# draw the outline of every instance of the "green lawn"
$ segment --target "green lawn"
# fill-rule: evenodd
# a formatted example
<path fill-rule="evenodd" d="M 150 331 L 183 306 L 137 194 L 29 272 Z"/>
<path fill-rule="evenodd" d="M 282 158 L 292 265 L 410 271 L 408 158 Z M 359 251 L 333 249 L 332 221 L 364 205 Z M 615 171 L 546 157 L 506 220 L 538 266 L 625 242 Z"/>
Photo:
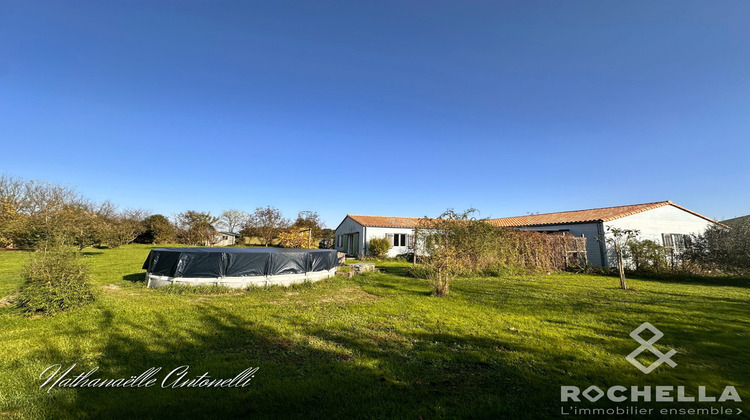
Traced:
<path fill-rule="evenodd" d="M 449 299 L 431 297 L 427 281 L 405 277 L 407 264 L 392 262 L 377 263 L 386 271 L 290 288 L 267 288 L 227 294 L 183 293 L 145 288 L 141 266 L 150 248 L 134 245 L 112 250 L 86 249 L 97 300 L 87 307 L 52 317 L 25 317 L 6 302 L 20 284 L 19 272 L 29 253 L 0 251 L 0 417 L 17 418 L 249 417 L 272 418 L 302 417 L 409 418 L 544 418 L 561 416 L 560 386 L 683 385 L 694 396 L 698 386 L 707 386 L 709 394 L 717 396 L 727 384 L 735 386 L 745 401 L 724 406 L 750 411 L 750 281 L 740 279 L 730 283 L 629 280 L 635 291 L 620 291 L 617 278 L 568 274 L 455 280 Z M 75 374 L 99 366 L 93 377 L 128 378 L 152 367 L 164 367 L 158 378 L 180 365 L 190 365 L 191 378 L 207 371 L 214 377 L 230 378 L 249 367 L 260 367 L 249 387 L 212 389 L 198 388 L 75 388 L 40 390 L 42 370 L 53 364 L 69 365 L 77 364 Z M 624 360 L 639 345 L 627 334 L 646 320 L 666 334 L 656 345 L 660 350 L 676 349 L 675 369 L 663 365 L 647 376 Z M 690 408 L 707 404 L 672 403 L 665 406 Z M 659 408 L 661 404 L 626 404 Z M 584 406 L 616 406 L 601 402 Z"/>

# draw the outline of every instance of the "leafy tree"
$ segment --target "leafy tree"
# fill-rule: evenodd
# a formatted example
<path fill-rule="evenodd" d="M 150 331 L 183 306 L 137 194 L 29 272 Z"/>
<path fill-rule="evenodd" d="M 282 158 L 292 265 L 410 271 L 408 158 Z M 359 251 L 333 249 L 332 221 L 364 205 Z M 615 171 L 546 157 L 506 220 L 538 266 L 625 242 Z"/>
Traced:
<path fill-rule="evenodd" d="M 290 221 L 286 218 L 284 218 L 280 210 L 269 206 L 266 207 L 258 207 L 250 216 L 247 224 L 243 232 L 246 236 L 255 236 L 260 237 L 263 243 L 267 248 L 283 229 L 290 227 Z"/>
<path fill-rule="evenodd" d="M 322 229 L 324 228 L 324 224 L 317 213 L 312 211 L 302 211 L 298 213 L 297 218 L 294 223 L 293 226 L 300 228 L 304 228 L 311 229 L 311 236 L 314 240 L 321 238 Z"/>
<path fill-rule="evenodd" d="M 730 229 L 717 225 L 712 226 L 702 234 L 693 238 L 692 243 L 685 256 L 690 260 L 709 270 L 718 270 L 730 274 L 741 275 L 750 273 L 750 218 L 743 218 L 735 222 Z"/>
<path fill-rule="evenodd" d="M 179 233 L 187 244 L 199 244 L 209 246 L 214 242 L 216 230 L 214 226 L 219 219 L 206 212 L 199 212 L 190 210 L 185 212 L 181 213 L 176 216 L 177 225 L 180 230 Z"/>
<path fill-rule="evenodd" d="M 176 237 L 176 228 L 166 217 L 160 214 L 155 214 L 145 218 L 142 223 L 144 230 L 142 234 L 138 236 L 136 242 L 147 244 L 156 244 L 171 243 L 175 241 Z"/>
<path fill-rule="evenodd" d="M 311 241 L 308 235 L 307 229 L 301 230 L 296 225 L 282 230 L 278 235 L 280 245 L 285 248 L 302 248 L 306 249 L 311 248 L 317 248 L 318 246 L 317 242 Z"/>
<path fill-rule="evenodd" d="M 117 214 L 107 222 L 108 225 L 106 242 L 111 247 L 118 247 L 133 242 L 145 232 L 146 228 L 143 222 L 146 214 L 145 210 L 135 209 L 128 209 Z"/>

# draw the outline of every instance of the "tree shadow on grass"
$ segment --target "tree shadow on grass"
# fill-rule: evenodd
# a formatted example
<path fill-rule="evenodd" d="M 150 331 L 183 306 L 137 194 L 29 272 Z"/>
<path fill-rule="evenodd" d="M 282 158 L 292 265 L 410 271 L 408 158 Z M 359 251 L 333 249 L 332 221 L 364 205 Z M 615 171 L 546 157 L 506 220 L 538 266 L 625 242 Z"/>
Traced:
<path fill-rule="evenodd" d="M 489 332 L 476 336 L 435 325 L 415 324 L 408 328 L 373 318 L 372 325 L 364 328 L 343 323 L 336 331 L 291 310 L 275 312 L 271 318 L 260 318 L 226 300 L 225 304 L 204 301 L 179 312 L 155 307 L 136 316 L 103 309 L 98 324 L 84 331 L 72 324 L 60 333 L 63 344 L 78 339 L 91 347 L 91 335 L 105 340 L 93 359 L 79 360 L 84 351 L 61 350 L 56 343 L 48 342 L 32 356 L 46 363 L 80 363 L 79 373 L 99 365 L 95 378 L 129 378 L 151 367 L 162 368 L 152 388 L 77 388 L 52 391 L 36 417 L 149 418 L 234 418 L 238 417 L 283 418 L 548 418 L 559 415 L 560 385 L 598 386 L 663 384 L 696 386 L 695 377 L 680 377 L 685 372 L 703 372 L 698 364 L 687 369 L 687 358 L 679 361 L 681 370 L 662 368 L 647 377 L 625 362 L 623 357 L 638 346 L 627 334 L 632 328 L 615 315 L 603 319 L 601 332 L 594 329 L 576 334 L 572 344 L 560 349 L 535 330 Z M 178 388 L 162 387 L 162 381 L 170 371 L 184 365 L 189 365 L 189 379 L 208 371 L 212 378 L 230 378 L 250 367 L 260 368 L 247 388 Z M 716 354 L 733 350 L 722 344 L 724 337 L 701 337 L 704 332 L 696 331 L 682 343 L 693 353 L 713 353 L 712 362 L 723 360 Z M 746 371 L 737 366 L 736 372 L 701 373 L 709 384 L 742 380 Z M 670 337 L 677 337 L 684 322 L 673 320 L 658 325 Z M 596 335 L 624 337 L 598 344 Z M 388 282 L 367 283 L 363 287 L 389 287 Z M 595 346 L 602 360 L 585 351 Z M 584 315 L 598 308 L 577 308 Z M 729 319 L 718 329 L 732 328 Z M 690 344 L 702 340 L 706 341 L 705 347 Z M 661 307 L 653 307 L 650 313 L 661 312 Z M 321 310 L 322 317 L 332 314 Z M 671 346 L 681 342 L 668 340 Z"/>
<path fill-rule="evenodd" d="M 410 267 L 388 266 L 378 266 L 377 268 L 383 272 L 387 274 L 408 277 Z"/>
<path fill-rule="evenodd" d="M 727 287 L 750 288 L 750 278 L 746 277 L 724 277 L 704 276 L 688 274 L 653 274 L 640 273 L 636 274 L 629 274 L 628 279 L 666 283 L 671 283 L 708 286 Z"/>
<path fill-rule="evenodd" d="M 140 273 L 135 273 L 124 275 L 122 278 L 123 280 L 128 281 L 135 283 L 140 283 L 145 282 L 145 272 L 138 272 Z"/>
<path fill-rule="evenodd" d="M 314 324 L 298 327 L 301 335 L 280 333 L 272 324 L 249 320 L 218 306 L 202 305 L 187 320 L 181 314 L 157 313 L 142 321 L 115 315 L 102 317 L 99 328 L 107 338 L 98 359 L 86 362 L 76 361 L 74 351 L 61 352 L 56 346 L 49 343 L 34 356 L 47 363 L 79 363 L 75 375 L 99 366 L 92 378 L 128 378 L 152 367 L 161 368 L 154 386 L 147 388 L 90 388 L 52 389 L 40 417 L 147 418 L 220 418 L 252 417 L 272 418 L 436 418 L 513 416 L 519 418 L 538 418 L 547 410 L 540 398 L 554 403 L 554 395 L 543 392 L 544 376 L 530 372 L 521 372 L 502 360 L 463 353 L 450 346 L 464 339 L 433 334 L 413 335 L 418 348 L 408 352 L 401 343 L 391 343 L 380 338 L 358 336 L 356 331 L 341 331 L 339 336 Z M 169 371 L 184 365 L 190 366 L 187 380 L 208 371 L 212 378 L 231 378 L 249 367 L 260 367 L 249 386 L 242 388 L 170 388 L 174 375 L 161 386 Z M 503 343 L 478 339 L 468 344 L 483 348 L 502 349 Z M 81 334 L 70 328 L 67 334 Z"/>
<path fill-rule="evenodd" d="M 92 256 L 104 254 L 104 252 L 102 251 L 83 251 L 82 250 L 81 255 L 86 256 Z"/>

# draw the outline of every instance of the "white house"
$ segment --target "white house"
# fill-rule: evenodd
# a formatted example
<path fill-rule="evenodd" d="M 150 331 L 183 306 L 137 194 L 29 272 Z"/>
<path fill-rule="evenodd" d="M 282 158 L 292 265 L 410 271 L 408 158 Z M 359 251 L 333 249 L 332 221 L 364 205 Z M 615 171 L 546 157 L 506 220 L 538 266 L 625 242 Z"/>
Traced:
<path fill-rule="evenodd" d="M 612 266 L 616 264 L 611 250 L 607 249 L 606 238 L 612 237 L 607 228 L 639 230 L 638 240 L 648 239 L 677 251 L 683 250 L 690 235 L 703 233 L 710 225 L 725 226 L 709 218 L 668 201 L 582 210 L 530 215 L 489 220 L 492 225 L 544 232 L 564 232 L 579 237 L 586 236 L 587 259 L 592 266 Z"/>
<path fill-rule="evenodd" d="M 343 252 L 350 256 L 358 257 L 367 255 L 370 240 L 374 238 L 387 238 L 392 246 L 387 255 L 391 257 L 411 251 L 413 240 L 414 228 L 418 226 L 421 219 L 406 217 L 369 216 L 355 215 L 347 215 L 335 230 L 335 247 L 339 252 Z"/>
<path fill-rule="evenodd" d="M 562 232 L 579 237 L 585 237 L 588 262 L 596 266 L 612 266 L 615 262 L 607 248 L 606 241 L 599 239 L 608 237 L 608 228 L 632 229 L 640 232 L 638 239 L 648 239 L 665 246 L 680 250 L 684 249 L 686 238 L 693 234 L 701 234 L 711 225 L 723 225 L 709 218 L 668 201 L 650 203 L 552 213 L 493 219 L 487 221 L 496 226 L 546 232 Z M 370 239 L 378 237 L 387 237 L 392 245 L 389 256 L 395 256 L 412 250 L 414 228 L 419 224 L 420 218 L 347 215 L 336 230 L 336 249 L 350 256 L 362 256 L 367 254 L 367 249 Z"/>

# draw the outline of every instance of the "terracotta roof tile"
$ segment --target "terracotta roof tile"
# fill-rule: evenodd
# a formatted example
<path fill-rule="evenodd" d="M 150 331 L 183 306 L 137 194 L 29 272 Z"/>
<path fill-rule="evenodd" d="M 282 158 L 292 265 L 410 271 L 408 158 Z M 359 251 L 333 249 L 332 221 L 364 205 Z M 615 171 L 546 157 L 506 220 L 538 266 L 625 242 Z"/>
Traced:
<path fill-rule="evenodd" d="M 561 212 L 492 219 L 487 220 L 493 225 L 501 227 L 513 227 L 530 226 L 609 221 L 661 207 L 670 205 L 717 224 L 726 226 L 709 218 L 668 201 L 657 202 L 640 204 Z M 348 217 L 363 226 L 374 227 L 388 227 L 411 228 L 418 227 L 424 218 L 354 215 L 349 214 Z"/>
<path fill-rule="evenodd" d="M 418 226 L 421 218 L 402 217 L 377 216 L 353 215 L 349 214 L 348 217 L 363 226 L 380 227 L 394 227 L 413 228 Z"/>
<path fill-rule="evenodd" d="M 715 223 L 717 222 L 709 218 L 675 204 L 670 201 L 663 201 L 650 203 L 610 207 L 583 210 L 559 212 L 512 217 L 493 219 L 488 221 L 495 226 L 508 227 L 531 226 L 590 222 L 609 221 L 665 206 L 670 205 Z"/>

